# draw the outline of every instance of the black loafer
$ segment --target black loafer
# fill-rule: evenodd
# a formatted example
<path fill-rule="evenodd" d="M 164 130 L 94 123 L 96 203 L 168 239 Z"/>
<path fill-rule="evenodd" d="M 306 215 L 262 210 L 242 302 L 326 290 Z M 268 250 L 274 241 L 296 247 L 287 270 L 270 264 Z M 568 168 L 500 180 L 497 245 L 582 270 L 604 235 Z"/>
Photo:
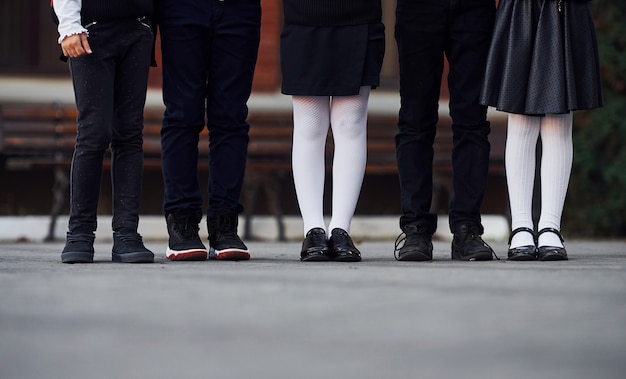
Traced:
<path fill-rule="evenodd" d="M 339 227 L 332 230 L 330 240 L 329 238 L 329 243 L 331 251 L 331 257 L 334 261 L 347 262 L 357 262 L 361 261 L 361 255 L 359 250 L 355 247 L 351 238 L 347 232 Z"/>
<path fill-rule="evenodd" d="M 320 228 L 313 228 L 307 232 L 305 239 L 303 242 L 300 257 L 301 261 L 330 261 L 330 251 L 324 229 Z"/>
<path fill-rule="evenodd" d="M 557 261 L 568 260 L 566 249 L 564 247 L 544 246 L 539 246 L 537 252 L 537 259 L 540 261 Z M 556 234 L 563 244 L 564 240 L 562 236 L 558 230 L 553 228 L 544 228 L 537 233 L 537 240 L 540 235 L 544 233 L 549 232 Z"/>
<path fill-rule="evenodd" d="M 533 261 L 537 259 L 537 247 L 534 245 L 526 245 L 518 247 L 509 248 L 507 253 L 508 257 L 508 260 L 517 261 Z M 524 227 L 520 227 L 513 230 L 508 241 L 509 247 L 515 234 L 522 232 L 526 232 L 530 233 L 535 240 L 535 234 L 533 230 L 529 228 Z"/>

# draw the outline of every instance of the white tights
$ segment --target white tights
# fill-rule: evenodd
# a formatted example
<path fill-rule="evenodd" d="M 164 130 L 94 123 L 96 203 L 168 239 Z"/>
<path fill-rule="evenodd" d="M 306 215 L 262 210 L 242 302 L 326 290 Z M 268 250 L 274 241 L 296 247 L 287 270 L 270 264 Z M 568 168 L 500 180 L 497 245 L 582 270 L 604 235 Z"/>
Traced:
<path fill-rule="evenodd" d="M 532 204 L 536 157 L 536 148 L 539 134 L 542 142 L 541 165 L 541 211 L 537 231 L 546 228 L 560 229 L 561 218 L 571 171 L 573 156 L 572 127 L 572 113 L 548 115 L 541 117 L 509 114 L 505 156 L 506 172 L 512 220 L 512 229 L 523 227 L 533 229 Z M 544 233 L 539 237 L 538 246 L 563 246 L 557 235 L 553 233 Z M 534 244 L 532 236 L 528 233 L 523 232 L 515 235 L 511 242 L 510 248 Z"/>
<path fill-rule="evenodd" d="M 294 182 L 298 201 L 304 224 L 304 233 L 313 228 L 318 227 L 329 231 L 335 228 L 341 228 L 349 232 L 351 222 L 360 193 L 366 165 L 366 143 L 367 109 L 370 87 L 364 85 L 357 96 L 293 96 L 293 109 L 294 125 L 292 162 Z M 332 130 L 335 148 L 332 167 L 333 188 L 332 193 L 332 213 L 330 223 L 326 229 L 323 214 L 323 202 L 325 171 L 325 149 L 329 125 Z"/>

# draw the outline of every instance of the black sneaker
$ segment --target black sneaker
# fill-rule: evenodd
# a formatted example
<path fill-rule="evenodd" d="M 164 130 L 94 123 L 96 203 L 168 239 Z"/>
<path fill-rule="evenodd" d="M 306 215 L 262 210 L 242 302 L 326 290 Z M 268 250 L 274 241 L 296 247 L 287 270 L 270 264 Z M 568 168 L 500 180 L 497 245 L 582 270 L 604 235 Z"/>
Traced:
<path fill-rule="evenodd" d="M 112 262 L 131 263 L 153 263 L 154 259 L 154 254 L 144 246 L 141 236 L 137 233 L 130 233 L 126 234 L 118 233 L 113 234 Z"/>
<path fill-rule="evenodd" d="M 334 228 L 331 232 L 331 236 L 328 243 L 331 250 L 330 253 L 331 259 L 335 261 L 346 262 L 357 262 L 361 261 L 361 252 L 355 247 L 351 238 L 347 232 L 340 228 Z"/>
<path fill-rule="evenodd" d="M 172 260 L 202 261 L 207 259 L 208 253 L 198 234 L 199 229 L 198 222 L 194 214 L 186 213 L 173 213 L 167 215 L 166 219 L 169 238 L 168 246 L 166 252 L 167 259 Z"/>
<path fill-rule="evenodd" d="M 313 228 L 307 232 L 302 245 L 300 256 L 300 261 L 328 261 L 331 259 L 329 254 L 330 250 L 325 230 L 321 228 Z"/>
<path fill-rule="evenodd" d="M 237 261 L 250 259 L 249 250 L 237 234 L 238 218 L 238 212 L 226 209 L 220 209 L 216 211 L 215 218 L 207 221 L 209 234 L 210 254 L 211 258 L 222 260 Z"/>
<path fill-rule="evenodd" d="M 475 224 L 469 223 L 460 225 L 454 232 L 454 235 L 451 247 L 452 252 L 451 253 L 453 260 L 476 261 L 485 261 L 493 259 L 494 252 L 492 248 L 481 239 L 482 232 L 481 228 Z"/>
<path fill-rule="evenodd" d="M 401 233 L 396 240 L 394 250 L 394 256 L 397 261 L 431 261 L 433 254 L 432 236 L 425 229 L 413 224 L 404 226 L 402 235 Z"/>
<path fill-rule="evenodd" d="M 71 264 L 76 263 L 93 263 L 94 249 L 93 245 L 95 237 L 92 235 L 70 235 L 68 232 L 65 246 L 61 254 L 62 263 L 67 263 Z"/>

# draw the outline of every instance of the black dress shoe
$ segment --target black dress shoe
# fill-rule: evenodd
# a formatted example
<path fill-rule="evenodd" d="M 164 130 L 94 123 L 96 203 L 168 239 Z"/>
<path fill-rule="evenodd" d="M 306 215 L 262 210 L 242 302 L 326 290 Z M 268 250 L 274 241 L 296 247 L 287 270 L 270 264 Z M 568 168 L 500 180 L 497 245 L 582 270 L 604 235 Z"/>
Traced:
<path fill-rule="evenodd" d="M 537 248 L 535 244 L 531 245 L 526 245 L 508 249 L 508 260 L 517 261 L 533 261 L 537 259 Z M 535 239 L 535 235 L 533 230 L 529 228 L 524 227 L 520 227 L 513 230 L 508 241 L 509 247 L 514 236 L 514 235 L 520 232 L 528 232 L 533 236 L 533 240 Z"/>
<path fill-rule="evenodd" d="M 357 262 L 361 261 L 361 255 L 359 250 L 355 247 L 351 238 L 347 232 L 340 228 L 336 228 L 331 231 L 331 236 L 329 240 L 329 245 L 331 250 L 330 255 L 334 261 L 349 262 Z"/>
<path fill-rule="evenodd" d="M 481 239 L 482 232 L 482 228 L 480 225 L 472 223 L 467 223 L 461 225 L 454 230 L 453 240 L 451 246 L 451 257 L 453 260 L 474 261 L 483 261 L 492 260 L 495 254 L 492 248 Z"/>
<path fill-rule="evenodd" d="M 421 228 L 411 223 L 403 228 L 403 233 L 396 239 L 394 251 L 394 256 L 397 261 L 431 261 L 433 254 L 432 235 L 423 228 Z"/>
<path fill-rule="evenodd" d="M 537 259 L 540 261 L 557 261 L 568 260 L 566 249 L 564 247 L 546 246 L 538 246 Z M 544 228 L 537 233 L 537 240 L 540 235 L 544 233 L 549 232 L 556 234 L 559 238 L 563 244 L 564 240 L 559 230 L 552 228 Z"/>
<path fill-rule="evenodd" d="M 324 229 L 320 228 L 314 228 L 308 231 L 302 245 L 300 261 L 330 261 L 330 250 Z"/>

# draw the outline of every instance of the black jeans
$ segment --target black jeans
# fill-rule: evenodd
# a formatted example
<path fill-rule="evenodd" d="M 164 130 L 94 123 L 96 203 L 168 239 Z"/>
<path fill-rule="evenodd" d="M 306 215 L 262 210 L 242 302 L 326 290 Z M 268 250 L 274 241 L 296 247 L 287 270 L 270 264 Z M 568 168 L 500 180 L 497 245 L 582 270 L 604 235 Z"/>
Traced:
<path fill-rule="evenodd" d="M 479 94 L 484 74 L 485 64 L 495 17 L 495 0 L 397 0 L 395 35 L 399 51 L 401 108 L 399 114 L 398 133 L 396 137 L 397 158 L 401 191 L 401 201 L 402 213 L 399 226 L 414 224 L 424 228 L 429 233 L 434 233 L 437 225 L 437 215 L 430 212 L 433 188 L 433 147 L 438 121 L 438 107 L 445 52 L 450 68 L 448 78 L 453 135 L 453 194 L 449 210 L 450 226 L 452 230 L 464 222 L 473 222 L 481 226 L 480 209 L 487 183 L 490 147 L 488 139 L 490 124 L 486 119 L 487 107 L 479 104 Z"/>
<path fill-rule="evenodd" d="M 162 0 L 160 29 L 163 70 L 163 94 L 166 107 L 161 134 L 163 176 L 165 185 L 164 214 L 180 212 L 194 212 L 201 220 L 203 199 L 197 176 L 199 135 L 207 123 L 209 133 L 208 219 L 213 218 L 216 209 L 228 209 L 240 212 L 244 209 L 239 201 L 244 178 L 248 143 L 247 102 L 250 95 L 260 39 L 260 27 L 261 13 L 260 0 L 206 0 L 199 4 L 194 0 Z"/>
<path fill-rule="evenodd" d="M 93 53 L 69 60 L 78 113 L 76 144 L 71 165 L 70 182 L 70 198 L 69 235 L 93 235 L 97 225 L 97 212 L 103 168 L 103 160 L 106 149 L 111 147 L 111 176 L 113 191 L 113 214 L 112 227 L 114 232 L 137 232 L 143 170 L 143 115 L 154 34 L 148 25 L 133 19 L 116 22 L 98 23 L 89 27 L 89 42 Z"/>

